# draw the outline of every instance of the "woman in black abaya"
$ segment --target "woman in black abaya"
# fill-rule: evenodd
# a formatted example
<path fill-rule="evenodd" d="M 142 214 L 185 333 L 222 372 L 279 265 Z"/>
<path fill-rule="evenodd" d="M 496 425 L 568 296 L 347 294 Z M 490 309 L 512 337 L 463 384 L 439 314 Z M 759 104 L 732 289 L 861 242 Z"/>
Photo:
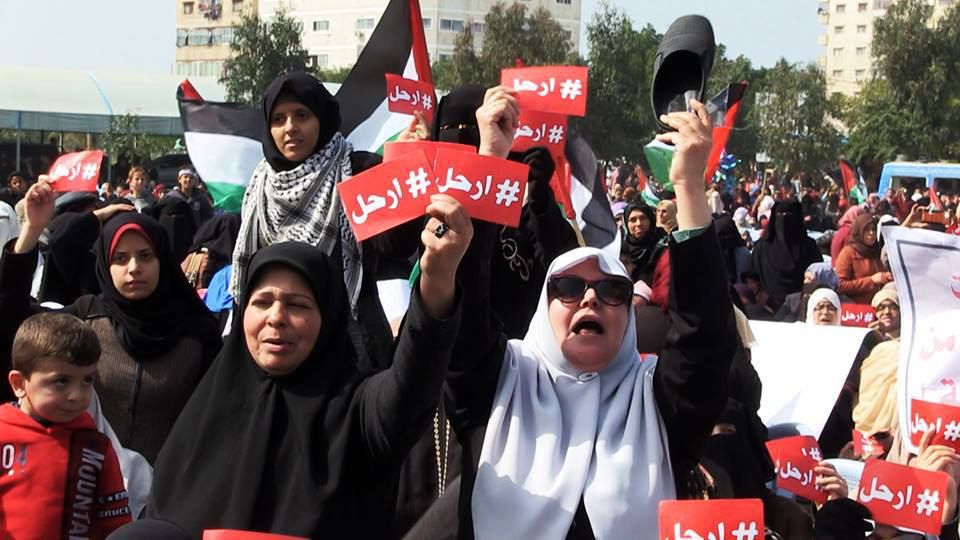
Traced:
<path fill-rule="evenodd" d="M 775 204 L 772 210 L 771 219 L 761 239 L 755 244 L 751 259 L 751 271 L 759 275 L 763 288 L 778 308 L 788 294 L 799 292 L 804 284 L 804 273 L 810 264 L 822 261 L 822 257 L 814 240 L 808 237 L 803 222 L 800 203 L 796 201 L 786 202 L 781 201 Z"/>
<path fill-rule="evenodd" d="M 434 215 L 422 236 L 426 245 L 419 278 L 390 368 L 374 375 L 357 366 L 357 353 L 346 332 L 350 306 L 337 262 L 312 246 L 288 241 L 260 249 L 251 261 L 241 293 L 233 329 L 223 349 L 182 414 L 158 460 L 146 516 L 174 523 L 196 538 L 207 528 L 225 528 L 324 538 L 383 538 L 391 531 L 397 476 L 406 452 L 423 431 L 439 396 L 459 322 L 459 303 L 455 301 L 454 274 L 473 233 L 469 218 L 459 205 L 445 196 L 436 196 L 427 211 Z M 449 230 L 443 234 L 437 231 L 441 214 Z M 151 527 L 148 521 L 134 526 Z"/>

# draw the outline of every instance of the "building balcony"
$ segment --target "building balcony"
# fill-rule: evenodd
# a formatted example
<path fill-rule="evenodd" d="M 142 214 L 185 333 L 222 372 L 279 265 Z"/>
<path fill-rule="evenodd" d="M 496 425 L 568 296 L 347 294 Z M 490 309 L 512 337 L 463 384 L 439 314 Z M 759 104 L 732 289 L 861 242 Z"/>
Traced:
<path fill-rule="evenodd" d="M 818 23 L 821 25 L 828 25 L 830 20 L 830 17 L 828 12 L 820 11 L 818 14 Z"/>
<path fill-rule="evenodd" d="M 820 34 L 817 38 L 817 44 L 820 46 L 826 47 L 828 44 L 828 34 Z"/>

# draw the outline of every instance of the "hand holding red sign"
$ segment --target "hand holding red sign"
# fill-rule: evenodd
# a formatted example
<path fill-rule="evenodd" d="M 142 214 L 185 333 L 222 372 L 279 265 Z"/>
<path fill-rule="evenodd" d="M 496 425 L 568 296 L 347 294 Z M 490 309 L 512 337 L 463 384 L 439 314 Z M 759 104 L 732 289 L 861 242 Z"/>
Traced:
<path fill-rule="evenodd" d="M 374 167 L 337 185 L 345 213 L 350 222 L 358 241 L 362 241 L 424 214 L 423 210 L 429 202 L 429 194 L 436 192 L 432 168 L 422 150 L 405 155 L 393 161 Z"/>
<path fill-rule="evenodd" d="M 58 192 L 83 191 L 96 191 L 103 155 L 103 151 L 93 150 L 66 154 L 58 158 L 51 168 L 49 175 L 53 182 L 53 189 Z"/>
<path fill-rule="evenodd" d="M 308 540 L 305 538 L 278 534 L 246 531 L 223 529 L 209 529 L 204 531 L 202 540 Z"/>
<path fill-rule="evenodd" d="M 868 508 L 877 523 L 917 530 L 932 534 L 939 534 L 946 501 L 948 478 L 945 473 L 927 471 L 879 460 L 868 460 L 864 469 L 857 500 Z"/>
<path fill-rule="evenodd" d="M 548 148 L 554 155 L 558 154 L 563 155 L 567 138 L 567 128 L 568 120 L 566 116 L 525 109 L 520 112 L 519 127 L 516 131 L 512 151 L 521 152 L 540 146 Z"/>
<path fill-rule="evenodd" d="M 428 121 L 432 121 L 436 104 L 435 88 L 432 84 L 410 79 L 405 79 L 399 75 L 391 74 L 386 74 L 387 97 L 388 111 L 412 115 L 416 112 L 422 113 Z"/>
<path fill-rule="evenodd" d="M 912 443 L 919 446 L 924 435 L 929 431 L 933 432 L 931 443 L 946 446 L 956 450 L 960 450 L 960 407 L 914 399 L 910 401 L 912 418 L 910 419 L 909 434 Z"/>
<path fill-rule="evenodd" d="M 501 71 L 501 85 L 511 88 L 516 92 L 517 98 L 522 108 L 567 115 L 584 117 L 586 113 L 588 86 L 588 68 L 580 66 L 545 66 L 525 68 L 509 68 Z"/>
<path fill-rule="evenodd" d="M 777 487 L 821 504 L 827 501 L 827 493 L 817 488 L 816 482 L 818 474 L 815 470 L 822 458 L 818 443 L 815 438 L 808 436 L 795 436 L 770 441 L 766 443 L 768 451 L 775 465 Z"/>
<path fill-rule="evenodd" d="M 765 534 L 763 504 L 760 499 L 746 499 L 726 500 L 705 500 L 661 501 L 659 507 L 659 540 L 681 540 L 714 538 L 719 539 L 726 538 L 738 540 L 763 540 Z"/>
<path fill-rule="evenodd" d="M 437 177 L 437 191 L 451 196 L 462 204 L 473 218 L 518 227 L 529 170 L 525 164 L 478 155 L 468 155 L 460 152 L 443 149 L 437 155 L 435 172 Z"/>

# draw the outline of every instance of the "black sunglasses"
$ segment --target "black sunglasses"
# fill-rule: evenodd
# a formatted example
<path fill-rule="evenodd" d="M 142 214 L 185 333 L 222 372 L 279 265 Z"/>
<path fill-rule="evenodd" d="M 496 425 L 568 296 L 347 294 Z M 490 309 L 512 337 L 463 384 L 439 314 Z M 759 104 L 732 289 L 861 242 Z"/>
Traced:
<path fill-rule="evenodd" d="M 587 289 L 592 288 L 600 302 L 610 306 L 620 306 L 631 301 L 633 294 L 633 284 L 628 280 L 621 278 L 610 278 L 594 281 L 589 281 L 577 276 L 569 275 L 565 276 L 552 277 L 548 282 L 548 292 L 551 298 L 556 298 L 565 303 L 572 303 L 581 301 Z"/>

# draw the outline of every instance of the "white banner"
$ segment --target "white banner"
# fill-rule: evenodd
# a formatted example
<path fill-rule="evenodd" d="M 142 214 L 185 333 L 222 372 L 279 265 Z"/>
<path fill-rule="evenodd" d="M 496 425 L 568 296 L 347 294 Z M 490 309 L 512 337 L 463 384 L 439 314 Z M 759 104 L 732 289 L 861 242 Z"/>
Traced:
<path fill-rule="evenodd" d="M 913 454 L 917 452 L 917 447 L 907 434 L 920 429 L 915 424 L 911 403 L 913 399 L 955 406 L 959 405 L 957 382 L 960 378 L 960 349 L 957 345 L 957 332 L 960 328 L 960 237 L 926 230 L 900 227 L 882 227 L 882 231 L 891 268 L 898 290 L 901 309 L 901 340 L 897 395 L 900 425 L 908 430 L 902 440 Z"/>
<path fill-rule="evenodd" d="M 801 323 L 789 323 L 749 321 L 758 344 L 751 349 L 752 362 L 763 384 L 759 416 L 767 426 L 788 423 L 799 423 L 809 427 L 815 437 L 819 437 L 838 397 L 868 329 L 836 326 L 818 326 Z"/>

